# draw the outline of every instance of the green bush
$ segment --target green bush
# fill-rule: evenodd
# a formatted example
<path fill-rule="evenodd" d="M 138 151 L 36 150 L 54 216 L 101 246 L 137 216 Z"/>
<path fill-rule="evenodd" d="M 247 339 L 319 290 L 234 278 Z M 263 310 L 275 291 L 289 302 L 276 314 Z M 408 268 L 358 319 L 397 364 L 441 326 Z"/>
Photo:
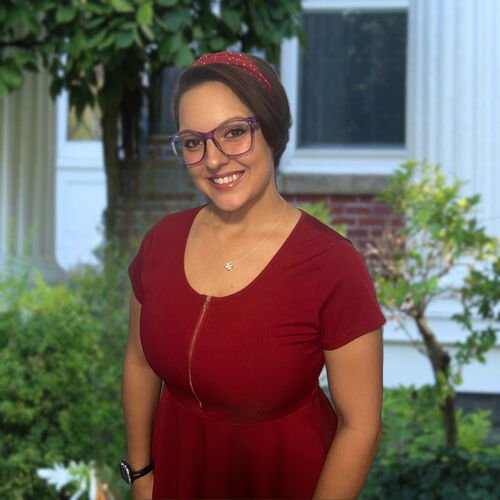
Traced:
<path fill-rule="evenodd" d="M 385 388 L 382 416 L 383 424 L 383 435 L 377 456 L 359 500 L 385 499 L 438 499 L 449 498 L 472 499 L 478 498 L 487 499 L 500 498 L 498 480 L 500 469 L 500 445 L 486 439 L 490 433 L 492 424 L 489 418 L 491 410 L 480 411 L 465 414 L 461 408 L 456 410 L 458 437 L 456 448 L 446 448 L 444 432 L 434 386 L 424 386 L 417 390 L 414 386 L 406 387 L 401 386 L 395 389 Z"/>
<path fill-rule="evenodd" d="M 371 491 L 363 496 L 363 500 L 375 499 L 394 500 L 411 500 L 415 499 L 424 500 L 459 499 L 495 500 L 500 498 L 500 456 L 483 453 L 471 453 L 463 449 L 439 447 L 428 459 L 418 459 L 404 458 L 398 461 L 394 461 L 389 467 L 379 462 L 375 464 L 370 473 L 371 482 L 376 485 Z"/>
<path fill-rule="evenodd" d="M 77 269 L 72 273 L 67 286 L 46 286 L 38 275 L 32 287 L 20 286 L 27 274 L 13 273 L 0 277 L 0 453 L 3 459 L 0 471 L 0 498 L 19 499 L 48 499 L 65 498 L 64 494 L 58 494 L 35 474 L 37 468 L 52 466 L 54 462 L 67 463 L 71 460 L 95 461 L 103 476 L 113 482 L 111 486 L 119 496 L 125 483 L 119 478 L 117 463 L 126 453 L 125 431 L 121 407 L 121 376 L 128 321 L 128 296 L 124 289 L 126 267 L 113 282 L 107 281 L 103 275 L 88 265 Z"/>
<path fill-rule="evenodd" d="M 378 452 L 385 460 L 400 459 L 404 458 L 417 459 L 429 458 L 429 451 L 445 445 L 445 439 L 441 413 L 438 406 L 435 386 L 424 385 L 418 391 L 414 386 L 406 387 L 401 386 L 396 389 L 384 388 L 384 398 L 382 415 L 383 425 L 383 438 Z M 490 433 L 492 425 L 490 418 L 491 410 L 486 410 L 464 414 L 463 410 L 459 408 L 456 413 L 458 431 L 457 446 L 472 453 L 477 452 L 500 455 L 500 444 L 488 443 L 486 439 Z"/>

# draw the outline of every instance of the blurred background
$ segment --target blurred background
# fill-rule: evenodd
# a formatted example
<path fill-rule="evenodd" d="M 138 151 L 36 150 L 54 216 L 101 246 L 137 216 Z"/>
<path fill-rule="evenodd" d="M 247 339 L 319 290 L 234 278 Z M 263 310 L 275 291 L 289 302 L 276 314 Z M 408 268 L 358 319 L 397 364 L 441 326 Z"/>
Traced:
<path fill-rule="evenodd" d="M 7 464 L 0 471 L 0 490 L 5 498 L 68 498 L 79 490 L 97 498 L 127 498 L 127 485 L 119 478 L 118 463 L 126 454 L 120 397 L 120 377 L 127 332 L 129 288 L 127 269 L 146 231 L 167 214 L 208 202 L 195 188 L 186 169 L 174 161 L 166 138 L 175 132 L 169 102 L 179 74 L 200 55 L 223 50 L 254 53 L 268 60 L 277 71 L 289 97 L 293 120 L 289 143 L 276 176 L 281 195 L 347 236 L 364 255 L 388 321 L 384 328 L 384 440 L 362 496 L 366 498 L 479 498 L 500 498 L 500 342 L 500 270 L 498 248 L 500 233 L 500 87 L 500 3 L 496 0 L 196 0 L 2 0 L 0 11 L 0 452 Z M 51 469 L 56 462 L 67 468 L 36 473 L 40 468 Z M 328 395 L 324 372 L 321 381 Z"/>

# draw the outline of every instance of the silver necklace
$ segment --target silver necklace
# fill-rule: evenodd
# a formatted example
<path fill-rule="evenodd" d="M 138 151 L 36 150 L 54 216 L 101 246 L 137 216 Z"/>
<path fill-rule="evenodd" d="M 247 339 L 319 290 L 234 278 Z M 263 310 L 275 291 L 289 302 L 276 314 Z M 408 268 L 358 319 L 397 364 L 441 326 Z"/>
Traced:
<path fill-rule="evenodd" d="M 284 205 L 284 210 L 282 215 L 279 221 L 276 225 L 266 237 L 252 250 L 244 256 L 234 261 L 227 261 L 224 266 L 227 271 L 229 271 L 233 268 L 233 264 L 238 262 L 242 260 L 250 255 L 273 233 L 278 226 L 282 220 L 285 214 L 286 210 L 286 203 L 284 199 L 279 195 L 283 201 Z M 211 212 L 210 229 L 210 235 L 215 248 L 224 261 L 225 259 L 222 255 L 217 247 L 213 237 L 212 230 L 213 219 L 213 215 L 215 204 L 213 204 Z"/>

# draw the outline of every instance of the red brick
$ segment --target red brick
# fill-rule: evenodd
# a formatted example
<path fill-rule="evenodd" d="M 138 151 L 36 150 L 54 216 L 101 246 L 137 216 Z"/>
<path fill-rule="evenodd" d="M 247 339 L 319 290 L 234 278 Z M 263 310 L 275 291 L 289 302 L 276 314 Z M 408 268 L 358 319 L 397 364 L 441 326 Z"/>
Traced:
<path fill-rule="evenodd" d="M 327 200 L 325 196 L 321 195 L 297 195 L 296 198 L 298 203 L 303 204 L 315 204 L 319 202 L 324 201 L 326 205 L 327 201 Z"/>
<path fill-rule="evenodd" d="M 345 216 L 341 217 L 335 217 L 332 223 L 337 224 L 335 225 L 345 224 L 349 226 L 358 226 L 357 222 L 358 222 L 356 217 L 348 217 Z"/>
<path fill-rule="evenodd" d="M 379 229 L 371 228 L 370 231 L 370 236 L 373 238 L 379 238 L 383 235 L 384 231 L 383 229 Z"/>
<path fill-rule="evenodd" d="M 342 205 L 336 205 L 329 207 L 330 209 L 330 213 L 333 214 L 343 214 L 344 212 L 344 206 Z"/>
<path fill-rule="evenodd" d="M 332 195 L 328 198 L 330 198 L 329 203 L 356 203 L 357 201 L 357 196 L 345 195 Z"/>
<path fill-rule="evenodd" d="M 373 218 L 360 218 L 359 223 L 360 226 L 384 226 L 386 222 L 384 218 L 375 218 L 371 217 Z"/>
<path fill-rule="evenodd" d="M 374 199 L 373 201 L 374 196 L 372 195 L 359 195 L 357 201 L 361 203 L 374 203 Z"/>
<path fill-rule="evenodd" d="M 404 221 L 403 217 L 392 217 L 394 218 L 390 218 L 390 223 L 392 227 L 404 227 Z"/>
<path fill-rule="evenodd" d="M 369 230 L 367 229 L 357 229 L 359 228 L 353 229 L 349 229 L 348 227 L 347 233 L 349 234 L 347 234 L 349 238 L 365 238 L 369 236 Z"/>
<path fill-rule="evenodd" d="M 382 205 L 380 206 L 378 205 L 373 207 L 373 214 L 376 215 L 386 215 L 393 214 L 394 212 L 392 207 L 386 205 Z"/>
<path fill-rule="evenodd" d="M 361 205 L 353 206 L 347 205 L 346 209 L 345 210 L 347 214 L 360 214 L 371 215 L 371 208 L 366 206 L 367 205 Z"/>

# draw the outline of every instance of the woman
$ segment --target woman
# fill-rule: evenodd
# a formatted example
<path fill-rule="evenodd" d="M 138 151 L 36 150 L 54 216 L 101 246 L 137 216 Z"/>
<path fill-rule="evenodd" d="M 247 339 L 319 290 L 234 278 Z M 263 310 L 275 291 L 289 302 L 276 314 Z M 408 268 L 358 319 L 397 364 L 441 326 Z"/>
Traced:
<path fill-rule="evenodd" d="M 186 166 L 198 189 L 212 201 L 208 205 L 166 216 L 147 233 L 129 270 L 133 290 L 130 309 L 130 328 L 123 373 L 123 404 L 128 446 L 127 461 L 122 463 L 123 476 L 139 476 L 132 484 L 132 498 L 354 498 L 361 492 L 381 440 L 382 372 L 382 326 L 385 322 L 363 259 L 349 240 L 284 201 L 277 191 L 274 174 L 287 143 L 291 120 L 287 96 L 273 68 L 257 56 L 224 52 L 202 56 L 181 75 L 171 106 L 178 133 L 169 139 L 177 159 Z M 334 410 L 319 386 L 318 377 L 325 362 Z"/>

